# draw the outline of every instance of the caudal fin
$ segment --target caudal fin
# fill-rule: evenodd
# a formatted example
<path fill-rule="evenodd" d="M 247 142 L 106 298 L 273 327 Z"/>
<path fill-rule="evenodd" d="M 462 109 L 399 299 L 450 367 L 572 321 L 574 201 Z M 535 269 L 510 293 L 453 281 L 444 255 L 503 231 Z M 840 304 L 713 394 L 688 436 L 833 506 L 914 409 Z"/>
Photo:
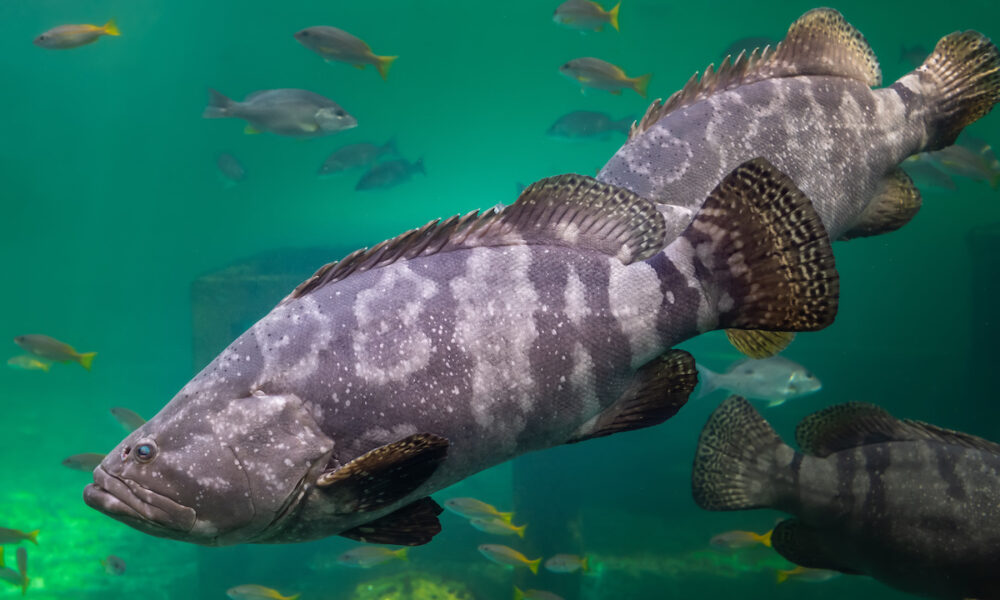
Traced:
<path fill-rule="evenodd" d="M 932 113 L 932 122 L 929 126 L 929 141 L 923 151 L 940 149 L 953 144 L 963 129 L 989 112 L 1000 99 L 1000 51 L 988 38 L 978 32 L 971 30 L 949 34 L 939 41 L 931 55 L 914 72 L 900 80 L 907 88 L 912 87 L 908 79 L 916 77 L 916 86 L 936 104 Z"/>
<path fill-rule="evenodd" d="M 725 177 L 711 193 L 694 220 L 682 235 L 694 249 L 694 272 L 699 274 L 708 301 L 718 309 L 717 328 L 762 330 L 788 332 L 819 330 L 832 323 L 837 310 L 839 283 L 828 235 L 812 204 L 786 175 L 761 157 L 742 164 Z"/>
<path fill-rule="evenodd" d="M 618 19 L 619 19 L 619 11 L 621 2 L 618 2 L 608 13 L 609 21 L 610 25 L 617 31 L 620 31 Z"/>
<path fill-rule="evenodd" d="M 779 453 L 787 460 L 793 455 L 792 449 L 785 445 L 770 426 L 744 398 L 733 396 L 722 403 L 712 414 L 701 433 L 693 466 L 692 489 L 695 502 L 706 510 L 737 510 L 772 507 L 779 500 L 781 492 L 775 484 L 777 472 L 780 468 Z"/>
<path fill-rule="evenodd" d="M 377 56 L 376 68 L 384 80 L 386 80 L 388 72 L 393 63 L 399 56 Z"/>
<path fill-rule="evenodd" d="M 652 76 L 651 72 L 643 75 L 636 77 L 631 80 L 632 84 L 632 88 L 642 97 L 646 99 L 648 86 Z"/>
<path fill-rule="evenodd" d="M 28 533 L 26 539 L 32 543 L 37 546 L 38 544 L 37 537 L 41 530 L 36 529 Z"/>
<path fill-rule="evenodd" d="M 231 109 L 235 103 L 229 98 L 213 89 L 209 90 L 210 97 L 209 104 L 205 109 L 203 113 L 203 118 L 226 118 L 231 116 Z"/>
<path fill-rule="evenodd" d="M 719 388 L 719 373 L 714 372 L 700 364 L 696 364 L 696 369 L 698 373 L 699 391 L 696 399 L 702 398 L 710 394 L 714 391 Z"/>
<path fill-rule="evenodd" d="M 538 570 L 542 559 L 538 558 L 533 560 L 528 560 L 526 564 L 532 573 L 536 575 L 538 574 Z"/>
<path fill-rule="evenodd" d="M 120 36 L 120 32 L 114 19 L 110 19 L 102 28 L 106 35 L 116 36 Z"/>
<path fill-rule="evenodd" d="M 81 365 L 82 366 L 89 371 L 91 368 L 92 363 L 97 353 L 95 352 L 89 352 L 78 355 L 78 360 Z"/>

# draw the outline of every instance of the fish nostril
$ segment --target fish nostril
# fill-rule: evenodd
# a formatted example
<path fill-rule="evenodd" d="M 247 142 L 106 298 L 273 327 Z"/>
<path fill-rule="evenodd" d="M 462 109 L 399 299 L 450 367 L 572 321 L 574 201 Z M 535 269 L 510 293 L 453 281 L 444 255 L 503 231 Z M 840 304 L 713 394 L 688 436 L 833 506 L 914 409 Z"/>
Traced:
<path fill-rule="evenodd" d="M 122 461 L 125 461 L 129 455 L 131 451 L 131 447 L 130 446 L 126 446 L 122 451 L 121 456 Z"/>

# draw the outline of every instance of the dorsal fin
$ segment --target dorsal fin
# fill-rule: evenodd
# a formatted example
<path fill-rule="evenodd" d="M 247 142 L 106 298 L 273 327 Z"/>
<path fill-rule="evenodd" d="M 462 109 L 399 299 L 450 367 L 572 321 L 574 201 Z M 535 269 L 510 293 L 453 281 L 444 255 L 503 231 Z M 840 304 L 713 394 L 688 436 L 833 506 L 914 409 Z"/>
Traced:
<path fill-rule="evenodd" d="M 748 55 L 743 51 L 734 61 L 728 55 L 716 70 L 709 64 L 700 80 L 696 71 L 683 88 L 664 101 L 654 101 L 640 122 L 630 129 L 629 140 L 645 132 L 663 116 L 723 91 L 767 79 L 808 75 L 819 76 L 838 76 L 859 80 L 870 86 L 881 85 L 881 75 L 877 59 L 864 36 L 844 19 L 837 10 L 829 8 L 817 8 L 806 13 L 791 25 L 785 38 L 774 48 L 755 49 Z"/>
<path fill-rule="evenodd" d="M 824 458 L 836 452 L 865 445 L 896 441 L 932 441 L 1000 454 L 1000 445 L 972 435 L 946 429 L 917 421 L 897 419 L 880 407 L 864 403 L 852 402 L 832 406 L 804 418 L 796 429 L 796 441 L 804 453 Z"/>
<path fill-rule="evenodd" d="M 309 279 L 298 286 L 282 303 L 304 296 L 330 283 L 341 280 L 355 272 L 386 266 L 397 261 L 462 248 L 543 244 L 567 246 L 602 252 L 617 258 L 626 264 L 647 259 L 657 253 L 665 244 L 666 224 L 663 216 L 651 202 L 625 189 L 600 182 L 591 177 L 569 174 L 543 179 L 527 187 L 514 204 L 499 210 L 475 211 L 441 221 L 436 220 L 370 248 L 356 251 L 340 261 L 323 266 Z"/>

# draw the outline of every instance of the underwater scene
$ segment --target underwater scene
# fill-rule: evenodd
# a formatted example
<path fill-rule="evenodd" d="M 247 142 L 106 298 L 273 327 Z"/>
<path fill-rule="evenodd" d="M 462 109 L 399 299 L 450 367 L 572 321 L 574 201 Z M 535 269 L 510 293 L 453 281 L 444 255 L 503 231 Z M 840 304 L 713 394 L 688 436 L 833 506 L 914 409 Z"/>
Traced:
<path fill-rule="evenodd" d="M 1000 283 L 1000 118 L 989 111 L 1000 99 L 999 5 L 991 1 L 841 2 L 828 9 L 804 1 L 687 3 L 658 0 L 289 2 L 7 0 L 1 3 L 3 263 L 0 463 L 0 599 L 586 600 L 632 598 L 1000 598 L 1000 408 L 995 401 Z"/>

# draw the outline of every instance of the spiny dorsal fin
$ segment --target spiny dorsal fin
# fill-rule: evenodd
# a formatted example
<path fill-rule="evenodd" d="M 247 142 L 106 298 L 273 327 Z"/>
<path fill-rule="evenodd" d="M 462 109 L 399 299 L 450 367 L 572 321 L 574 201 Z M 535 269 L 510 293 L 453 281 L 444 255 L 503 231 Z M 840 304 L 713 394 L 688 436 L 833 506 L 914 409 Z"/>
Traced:
<path fill-rule="evenodd" d="M 326 265 L 295 289 L 283 302 L 298 298 L 358 271 L 364 271 L 388 265 L 402 259 L 408 259 L 460 248 L 545 244 L 575 247 L 602 252 L 617 258 L 626 264 L 647 259 L 661 250 L 665 242 L 666 224 L 663 216 L 651 202 L 628 190 L 600 182 L 591 177 L 569 174 L 543 179 L 527 187 L 514 204 L 499 210 L 475 211 L 441 221 L 437 220 L 372 247 L 354 252 L 338 262 Z"/>
<path fill-rule="evenodd" d="M 900 168 L 896 168 L 882 183 L 880 190 L 864 210 L 850 230 L 840 236 L 840 241 L 883 234 L 897 230 L 910 221 L 920 209 L 922 202 L 920 193 L 909 176 Z"/>
<path fill-rule="evenodd" d="M 811 203 L 797 188 L 790 178 L 763 158 L 756 158 L 742 164 L 725 177 L 709 195 L 695 219 L 682 235 L 694 248 L 697 259 L 708 272 L 700 278 L 715 298 L 721 328 L 781 331 L 786 332 L 819 330 L 833 322 L 838 303 L 839 281 L 827 232 Z"/>
<path fill-rule="evenodd" d="M 713 65 L 708 65 L 701 79 L 696 72 L 682 89 L 663 101 L 654 101 L 641 121 L 630 130 L 629 141 L 646 131 L 663 116 L 720 92 L 766 79 L 809 75 L 818 76 L 838 76 L 859 80 L 870 86 L 881 85 L 881 75 L 877 59 L 864 36 L 844 19 L 838 11 L 830 8 L 817 8 L 806 13 L 791 25 L 785 38 L 774 48 L 755 49 L 748 56 L 744 51 L 734 60 L 727 56 L 716 71 Z"/>
<path fill-rule="evenodd" d="M 416 501 L 376 520 L 340 533 L 340 536 L 365 543 L 371 543 L 413 546 L 426 544 L 442 529 L 437 517 L 443 510 L 435 501 L 428 497 Z"/>
<path fill-rule="evenodd" d="M 832 406 L 804 418 L 796 429 L 796 441 L 804 453 L 822 457 L 854 447 L 896 441 L 935 441 L 1000 454 L 1000 445 L 972 435 L 946 429 L 917 421 L 896 419 L 883 409 L 871 404 L 853 402 Z"/>
<path fill-rule="evenodd" d="M 727 329 L 725 333 L 730 343 L 739 351 L 746 356 L 753 359 L 762 359 L 771 357 L 776 355 L 786 348 L 794 339 L 795 333 L 788 332 L 749 330 Z"/>
<path fill-rule="evenodd" d="M 675 415 L 680 408 L 684 406 L 698 381 L 694 358 L 688 352 L 673 349 L 640 368 L 635 381 L 620 399 L 594 419 L 580 428 L 567 443 L 573 443 L 606 436 L 621 432 L 636 430 L 660 424 Z"/>

